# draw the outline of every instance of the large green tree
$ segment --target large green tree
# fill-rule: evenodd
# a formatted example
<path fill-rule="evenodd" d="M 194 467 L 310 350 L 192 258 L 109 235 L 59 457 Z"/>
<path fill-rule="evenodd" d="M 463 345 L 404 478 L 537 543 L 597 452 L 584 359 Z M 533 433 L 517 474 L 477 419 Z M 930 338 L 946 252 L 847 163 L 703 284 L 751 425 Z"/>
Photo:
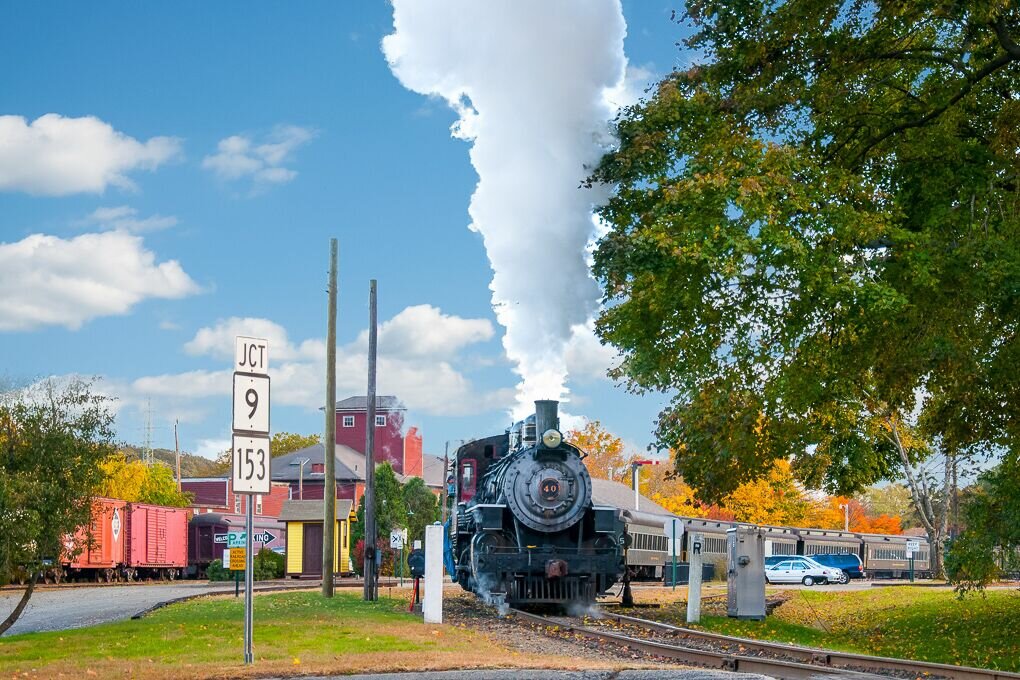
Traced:
<path fill-rule="evenodd" d="M 595 273 L 604 285 L 606 305 L 596 331 L 624 353 L 617 373 L 636 389 L 666 390 L 676 395 L 657 423 L 659 445 L 676 452 L 676 468 L 708 501 L 719 498 L 792 453 L 799 476 L 832 492 L 852 493 L 881 478 L 896 477 L 928 455 L 944 456 L 947 471 L 976 448 L 1013 444 L 1020 432 L 1020 337 L 1020 46 L 1020 9 L 1011 0 L 784 0 L 690 0 L 685 20 L 694 32 L 685 42 L 700 63 L 667 76 L 645 101 L 624 111 L 616 122 L 620 146 L 605 157 L 590 181 L 614 184 L 618 191 L 598 212 L 610 228 L 595 252 Z M 898 446 L 890 432 L 910 415 L 923 446 Z"/>
<path fill-rule="evenodd" d="M 0 624 L 0 635 L 12 626 L 27 605 L 45 561 L 69 557 L 83 550 L 92 539 L 88 532 L 94 500 L 105 476 L 99 464 L 114 454 L 112 415 L 106 398 L 93 393 L 89 382 L 73 380 L 66 382 L 48 381 L 0 395 L 0 584 L 25 575 L 28 584 L 21 600 Z M 79 527 L 87 527 L 84 542 L 71 540 Z"/>
<path fill-rule="evenodd" d="M 403 498 L 408 514 L 405 526 L 408 530 L 409 550 L 415 540 L 420 540 L 424 542 L 425 527 L 440 519 L 439 504 L 437 497 L 425 484 L 420 477 L 412 477 L 403 485 L 402 492 Z"/>
<path fill-rule="evenodd" d="M 962 592 L 982 587 L 1008 573 L 1020 572 L 1020 482 L 1020 457 L 1011 452 L 995 468 L 985 472 L 971 488 L 963 505 L 963 517 L 966 528 L 961 535 L 951 543 L 947 556 L 947 574 Z"/>

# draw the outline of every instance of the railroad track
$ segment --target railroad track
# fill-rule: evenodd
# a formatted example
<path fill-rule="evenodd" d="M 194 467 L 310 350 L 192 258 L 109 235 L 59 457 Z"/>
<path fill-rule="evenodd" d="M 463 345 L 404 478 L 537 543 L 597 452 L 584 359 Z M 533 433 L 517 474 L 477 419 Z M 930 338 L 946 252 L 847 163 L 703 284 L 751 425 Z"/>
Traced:
<path fill-rule="evenodd" d="M 728 636 L 689 629 L 615 613 L 602 612 L 602 619 L 679 640 L 654 640 L 583 625 L 512 609 L 515 617 L 544 626 L 556 626 L 563 630 L 662 657 L 671 658 L 685 663 L 732 671 L 763 674 L 786 680 L 829 678 L 863 678 L 893 671 L 897 677 L 938 677 L 956 680 L 1020 680 L 1018 673 L 837 652 Z M 678 642 L 685 639 L 699 643 L 700 647 L 686 646 Z"/>

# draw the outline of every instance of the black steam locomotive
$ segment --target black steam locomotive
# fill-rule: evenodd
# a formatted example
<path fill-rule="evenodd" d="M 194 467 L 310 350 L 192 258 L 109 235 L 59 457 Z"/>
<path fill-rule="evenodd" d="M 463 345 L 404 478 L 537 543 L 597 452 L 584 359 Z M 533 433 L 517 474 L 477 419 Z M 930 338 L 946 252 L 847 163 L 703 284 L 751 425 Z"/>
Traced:
<path fill-rule="evenodd" d="M 456 511 L 450 532 L 456 579 L 465 588 L 488 600 L 514 605 L 587 603 L 595 600 L 622 577 L 625 568 L 623 546 L 624 526 L 616 508 L 592 505 L 592 481 L 583 462 L 584 452 L 564 441 L 558 427 L 557 401 L 536 401 L 536 413 L 499 435 L 473 441 L 457 449 L 454 465 Z"/>

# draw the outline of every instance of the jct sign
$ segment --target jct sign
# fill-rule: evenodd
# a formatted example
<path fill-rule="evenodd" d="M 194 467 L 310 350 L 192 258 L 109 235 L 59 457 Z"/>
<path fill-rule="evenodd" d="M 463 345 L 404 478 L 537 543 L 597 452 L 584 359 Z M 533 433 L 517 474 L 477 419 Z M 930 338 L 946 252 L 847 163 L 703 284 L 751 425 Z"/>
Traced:
<path fill-rule="evenodd" d="M 235 371 L 233 375 L 233 395 L 232 480 L 234 493 L 265 494 L 270 493 L 271 467 L 270 440 L 270 379 L 268 375 L 268 340 L 238 336 L 235 342 Z"/>

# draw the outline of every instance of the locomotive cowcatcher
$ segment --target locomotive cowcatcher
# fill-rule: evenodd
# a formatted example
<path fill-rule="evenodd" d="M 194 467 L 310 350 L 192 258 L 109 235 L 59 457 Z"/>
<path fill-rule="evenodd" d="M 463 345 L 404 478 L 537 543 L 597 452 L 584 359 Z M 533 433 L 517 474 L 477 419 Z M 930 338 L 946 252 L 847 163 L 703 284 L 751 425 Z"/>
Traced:
<path fill-rule="evenodd" d="M 623 523 L 615 507 L 592 505 L 592 482 L 583 460 L 585 453 L 562 439 L 558 419 L 558 401 L 536 400 L 536 413 L 499 435 L 476 440 L 459 447 L 453 460 L 456 510 L 449 533 L 457 581 L 466 589 L 491 602 L 505 602 L 509 605 L 591 603 L 621 578 L 624 570 Z"/>

